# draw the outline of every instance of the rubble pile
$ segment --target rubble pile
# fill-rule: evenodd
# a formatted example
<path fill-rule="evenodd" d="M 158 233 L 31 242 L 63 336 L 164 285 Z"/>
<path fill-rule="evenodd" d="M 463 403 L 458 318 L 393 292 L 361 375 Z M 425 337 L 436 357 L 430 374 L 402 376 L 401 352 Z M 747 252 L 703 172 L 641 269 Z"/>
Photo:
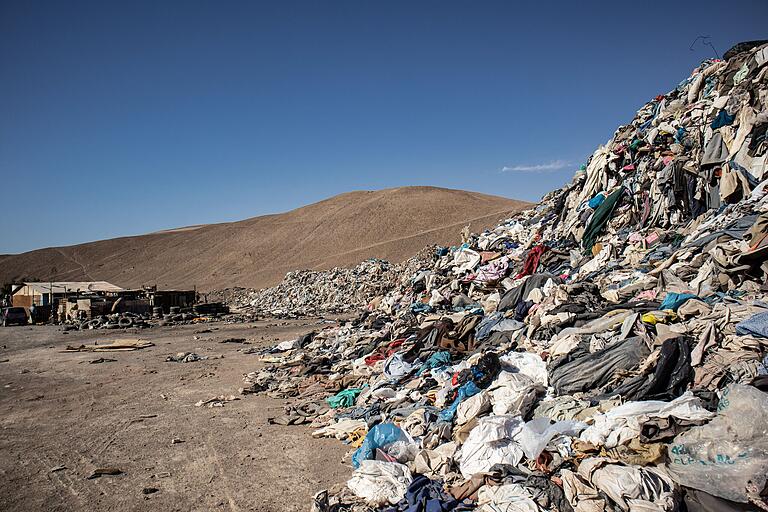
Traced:
<path fill-rule="evenodd" d="M 152 318 L 151 315 L 143 314 L 136 314 L 128 312 L 97 316 L 89 320 L 82 321 L 78 325 L 79 330 L 92 329 L 113 329 L 137 327 L 141 328 L 150 327 Z"/>
<path fill-rule="evenodd" d="M 106 315 L 101 315 L 75 323 L 74 321 L 68 321 L 64 324 L 81 330 L 90 329 L 112 329 L 145 328 L 173 325 L 184 325 L 205 322 L 243 323 L 255 320 L 255 316 L 248 314 L 230 315 L 228 307 L 220 303 L 200 303 L 187 308 L 172 307 L 170 313 L 163 313 L 163 309 L 158 306 L 152 314 L 141 314 L 129 312 L 114 313 Z"/>
<path fill-rule="evenodd" d="M 763 42 L 739 44 L 721 60 L 707 60 L 671 92 L 652 99 L 579 169 L 571 183 L 545 196 L 540 204 L 451 249 L 439 249 L 429 268 L 415 268 L 397 287 L 374 300 L 358 319 L 275 346 L 264 353 L 265 367 L 246 376 L 242 393 L 264 393 L 286 399 L 285 414 L 271 421 L 282 424 L 311 424 L 317 437 L 334 437 L 348 444 L 354 470 L 345 487 L 316 494 L 314 511 L 366 510 L 423 511 L 674 511 L 768 510 L 768 199 L 766 166 L 768 118 L 768 45 Z M 335 307 L 358 302 L 354 285 L 327 296 L 299 290 L 319 274 L 293 274 L 279 290 L 263 292 L 251 299 L 266 308 L 312 309 L 311 300 Z M 361 279 L 372 268 L 371 280 L 389 276 L 385 267 L 369 262 L 351 274 L 323 274 Z"/>
<path fill-rule="evenodd" d="M 319 315 L 329 313 L 343 313 L 358 310 L 374 298 L 382 295 L 399 286 L 404 275 L 410 275 L 414 270 L 431 263 L 433 250 L 427 248 L 414 257 L 401 264 L 394 264 L 384 260 L 374 259 L 367 260 L 352 268 L 336 268 L 326 271 L 301 270 L 287 273 L 283 281 L 275 287 L 259 290 L 231 289 L 224 295 L 233 307 L 256 314 L 279 317 Z"/>

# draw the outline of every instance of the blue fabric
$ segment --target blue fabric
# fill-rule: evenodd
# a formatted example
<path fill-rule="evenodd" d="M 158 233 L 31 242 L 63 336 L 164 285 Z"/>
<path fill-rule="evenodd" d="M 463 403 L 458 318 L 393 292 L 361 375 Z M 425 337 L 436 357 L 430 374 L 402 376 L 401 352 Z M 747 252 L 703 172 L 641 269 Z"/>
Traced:
<path fill-rule="evenodd" d="M 440 482 L 434 481 L 423 475 L 418 475 L 413 480 L 409 486 L 404 498 L 396 505 L 385 510 L 387 512 L 449 512 L 454 510 L 462 502 L 445 493 Z"/>
<path fill-rule="evenodd" d="M 757 314 L 741 322 L 736 325 L 736 333 L 739 335 L 748 335 L 765 338 L 768 338 L 768 312 Z"/>
<path fill-rule="evenodd" d="M 681 142 L 685 135 L 686 131 L 684 127 L 678 127 L 675 135 L 674 138 L 677 143 Z"/>
<path fill-rule="evenodd" d="M 392 423 L 380 423 L 369 430 L 361 446 L 354 453 L 352 457 L 352 463 L 354 468 L 358 468 L 363 460 L 373 459 L 376 448 L 381 448 L 394 442 L 406 438 L 402 430 Z"/>
<path fill-rule="evenodd" d="M 486 316 L 475 328 L 475 336 L 478 341 L 481 341 L 488 337 L 492 331 L 490 330 L 501 322 L 504 318 L 504 312 L 495 312 L 490 315 Z"/>
<path fill-rule="evenodd" d="M 466 311 L 472 314 L 476 314 L 480 315 L 484 314 L 484 311 L 480 305 L 475 303 L 464 306 L 460 306 L 452 308 L 452 311 L 457 312 L 462 312 Z"/>
<path fill-rule="evenodd" d="M 448 365 L 450 362 L 450 353 L 446 351 L 440 351 L 431 355 L 418 371 L 417 374 L 419 376 L 426 371 L 435 368 L 439 368 Z"/>
<path fill-rule="evenodd" d="M 669 292 L 665 297 L 659 308 L 661 310 L 671 310 L 676 311 L 684 303 L 688 300 L 694 298 L 699 298 L 696 295 L 688 293 L 677 293 Z"/>
<path fill-rule="evenodd" d="M 757 370 L 757 374 L 761 376 L 768 375 L 768 355 L 766 355 L 760 364 L 758 364 Z"/>
<path fill-rule="evenodd" d="M 478 393 L 480 390 L 473 381 L 469 381 L 459 388 L 457 396 L 451 406 L 443 410 L 439 415 L 439 419 L 443 421 L 453 421 L 459 404 L 464 400 Z"/>
<path fill-rule="evenodd" d="M 419 302 L 415 302 L 410 305 L 411 312 L 416 313 L 428 313 L 433 311 L 433 307 L 428 304 L 423 303 Z"/>
<path fill-rule="evenodd" d="M 605 199 L 605 195 L 601 193 L 600 193 L 596 195 L 596 196 L 589 200 L 588 205 L 590 208 L 595 209 L 601 204 L 602 204 Z"/>
<path fill-rule="evenodd" d="M 721 109 L 720 111 L 711 124 L 711 128 L 716 129 L 721 127 L 731 125 L 735 120 L 735 115 L 729 115 L 725 109 Z"/>

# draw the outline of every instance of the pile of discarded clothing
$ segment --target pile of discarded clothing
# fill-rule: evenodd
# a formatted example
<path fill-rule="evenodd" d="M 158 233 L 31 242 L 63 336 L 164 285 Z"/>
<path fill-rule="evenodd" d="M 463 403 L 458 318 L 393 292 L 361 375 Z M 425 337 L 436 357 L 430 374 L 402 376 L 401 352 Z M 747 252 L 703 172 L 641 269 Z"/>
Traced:
<path fill-rule="evenodd" d="M 289 272 L 281 283 L 275 287 L 258 290 L 239 289 L 237 293 L 224 291 L 216 293 L 226 297 L 234 308 L 260 315 L 268 315 L 276 317 L 295 317 L 319 315 L 330 313 L 343 313 L 358 310 L 376 296 L 380 296 L 399 286 L 403 275 L 408 275 L 421 266 L 426 258 L 431 259 L 432 252 L 431 248 L 400 264 L 394 264 L 383 260 L 375 259 L 367 260 L 352 268 L 336 268 L 326 271 L 316 271 L 306 270 Z"/>
<path fill-rule="evenodd" d="M 394 289 L 372 300 L 358 319 L 286 342 L 264 353 L 265 367 L 246 376 L 242 393 L 264 393 L 286 399 L 286 412 L 274 422 L 312 424 L 315 436 L 334 437 L 348 444 L 353 473 L 344 488 L 317 493 L 312 507 L 317 511 L 361 510 L 426 511 L 719 511 L 768 510 L 768 177 L 766 170 L 768 118 L 768 43 L 743 43 L 726 54 L 726 60 L 707 60 L 672 91 L 654 98 L 577 172 L 571 184 L 544 197 L 540 204 L 455 247 L 437 249 L 432 262 L 415 269 Z"/>

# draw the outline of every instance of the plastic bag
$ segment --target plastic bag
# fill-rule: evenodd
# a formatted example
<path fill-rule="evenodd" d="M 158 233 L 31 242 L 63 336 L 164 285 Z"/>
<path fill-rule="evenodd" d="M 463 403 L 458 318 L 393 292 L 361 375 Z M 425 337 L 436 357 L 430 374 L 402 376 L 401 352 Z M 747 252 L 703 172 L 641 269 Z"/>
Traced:
<path fill-rule="evenodd" d="M 411 473 L 407 467 L 399 463 L 369 460 L 365 460 L 355 472 L 347 483 L 348 488 L 356 495 L 365 499 L 370 505 L 381 506 L 388 504 L 396 504 L 403 498 L 412 480 Z"/>
<path fill-rule="evenodd" d="M 585 423 L 573 420 L 567 420 L 561 421 L 551 424 L 549 418 L 539 418 L 527 422 L 516 436 L 516 440 L 520 445 L 527 458 L 531 460 L 536 460 L 537 458 L 555 436 L 562 434 L 572 436 L 576 436 L 588 426 Z"/>
<path fill-rule="evenodd" d="M 365 438 L 362 445 L 355 452 L 352 457 L 352 461 L 353 467 L 358 468 L 363 460 L 374 459 L 375 449 L 381 449 L 400 462 L 405 462 L 413 459 L 418 449 L 418 445 L 408 434 L 392 423 L 381 423 L 370 429 Z"/>
<path fill-rule="evenodd" d="M 515 438 L 522 428 L 524 421 L 518 416 L 508 415 L 481 417 L 477 426 L 471 430 L 467 439 L 461 448 L 461 452 L 457 457 L 462 475 L 466 478 L 471 478 L 474 474 L 488 471 L 496 464 L 508 464 L 516 467 L 525 454 Z"/>
<path fill-rule="evenodd" d="M 750 496 L 754 497 L 764 488 L 768 474 L 768 395 L 754 387 L 735 384 L 729 387 L 723 392 L 718 409 L 718 414 L 711 422 L 678 435 L 667 448 L 670 461 L 667 467 L 673 479 L 681 485 L 698 489 L 719 497 L 738 502 L 748 502 Z"/>

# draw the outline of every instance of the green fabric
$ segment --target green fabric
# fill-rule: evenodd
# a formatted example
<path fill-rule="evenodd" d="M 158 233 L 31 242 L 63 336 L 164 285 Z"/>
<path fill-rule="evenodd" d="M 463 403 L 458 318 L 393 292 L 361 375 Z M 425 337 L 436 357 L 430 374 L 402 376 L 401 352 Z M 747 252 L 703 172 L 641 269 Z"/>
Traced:
<path fill-rule="evenodd" d="M 624 191 L 624 187 L 622 186 L 612 193 L 598 206 L 585 230 L 582 240 L 582 246 L 585 252 L 590 252 L 597 239 L 604 229 Z"/>
<path fill-rule="evenodd" d="M 334 409 L 351 407 L 355 402 L 356 397 L 361 393 L 362 389 L 358 388 L 348 388 L 331 397 L 326 398 L 326 401 L 330 407 Z"/>

